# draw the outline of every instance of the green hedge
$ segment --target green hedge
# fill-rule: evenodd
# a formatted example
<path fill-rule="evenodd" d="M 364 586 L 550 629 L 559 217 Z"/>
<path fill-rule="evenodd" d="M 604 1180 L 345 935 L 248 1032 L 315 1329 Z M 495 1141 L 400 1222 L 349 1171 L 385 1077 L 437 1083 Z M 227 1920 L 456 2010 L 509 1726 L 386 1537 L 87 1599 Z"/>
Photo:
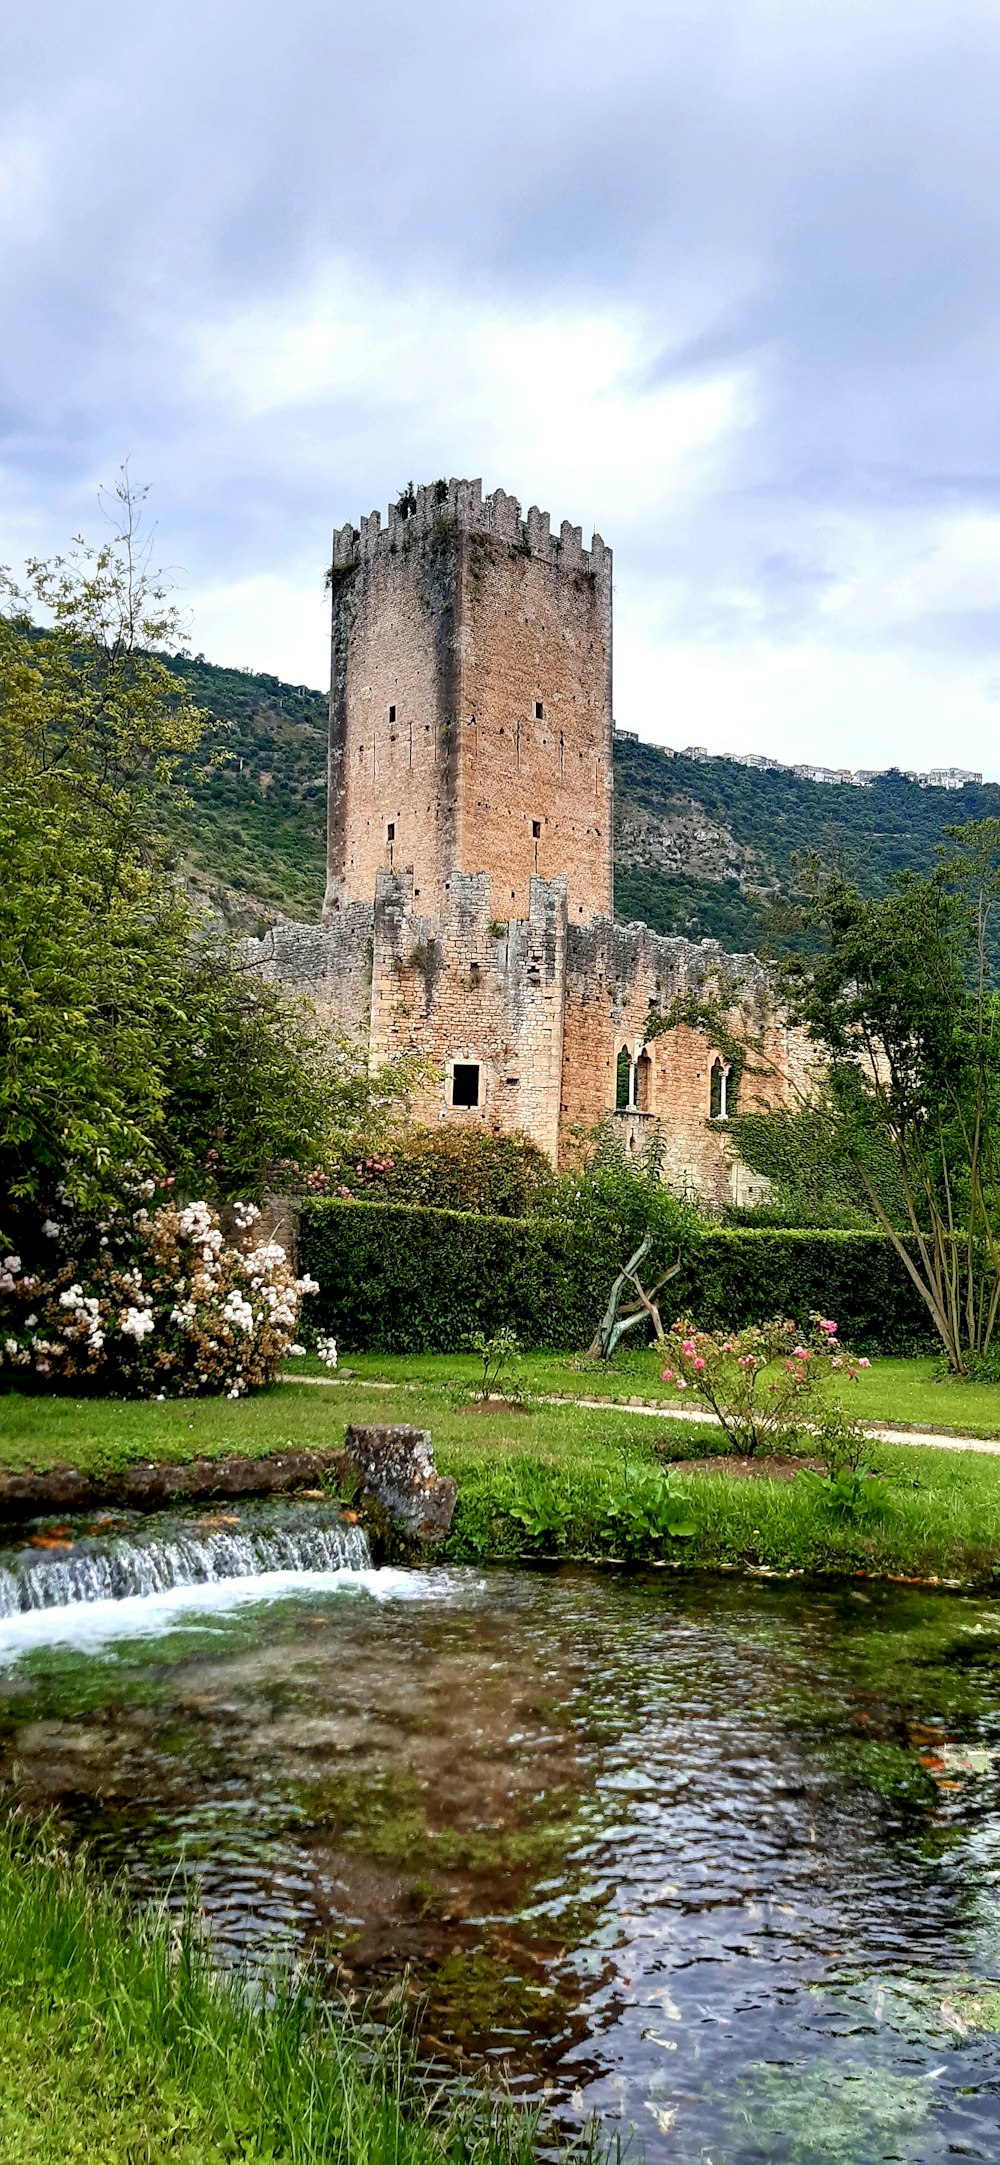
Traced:
<path fill-rule="evenodd" d="M 334 1334 L 345 1350 L 393 1352 L 458 1351 L 471 1331 L 511 1326 L 527 1348 L 582 1349 L 589 1343 L 622 1257 L 594 1227 L 543 1218 L 501 1219 L 430 1208 L 322 1199 L 305 1201 L 301 1212 L 300 1265 L 319 1281 L 321 1292 L 310 1304 L 310 1324 Z M 702 1327 L 733 1327 L 785 1313 L 804 1323 L 811 1309 L 835 1317 L 844 1340 L 860 1352 L 906 1353 L 936 1343 L 922 1304 L 888 1242 L 867 1232 L 713 1228 L 689 1236 L 682 1272 L 665 1290 L 664 1321 L 689 1311 Z"/>

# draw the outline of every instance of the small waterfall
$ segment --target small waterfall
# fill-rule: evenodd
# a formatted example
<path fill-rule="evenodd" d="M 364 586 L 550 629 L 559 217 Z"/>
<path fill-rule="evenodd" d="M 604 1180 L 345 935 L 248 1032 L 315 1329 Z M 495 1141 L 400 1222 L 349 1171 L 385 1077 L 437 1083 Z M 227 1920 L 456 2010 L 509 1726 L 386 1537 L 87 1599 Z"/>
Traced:
<path fill-rule="evenodd" d="M 368 1542 L 362 1529 L 339 1520 L 328 1524 L 286 1522 L 266 1528 L 246 1524 L 199 1534 L 196 1528 L 103 1540 L 83 1540 L 64 1556 L 42 1556 L 26 1548 L 0 1566 L 0 1617 L 12 1617 L 26 1611 L 153 1594 L 196 1585 L 281 1571 L 367 1570 L 372 1565 Z"/>

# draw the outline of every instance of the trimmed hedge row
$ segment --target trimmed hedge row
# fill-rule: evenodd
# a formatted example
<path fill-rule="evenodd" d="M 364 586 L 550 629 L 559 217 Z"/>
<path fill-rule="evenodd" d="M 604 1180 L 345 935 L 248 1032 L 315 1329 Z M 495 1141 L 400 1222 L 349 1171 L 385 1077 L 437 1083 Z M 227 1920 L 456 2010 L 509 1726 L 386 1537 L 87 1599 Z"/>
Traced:
<path fill-rule="evenodd" d="M 460 1350 L 470 1332 L 511 1326 L 526 1348 L 580 1350 L 590 1342 L 621 1258 L 605 1231 L 544 1218 L 502 1219 L 425 1207 L 311 1199 L 301 1205 L 299 1264 L 319 1281 L 321 1291 L 310 1304 L 310 1324 L 335 1335 L 344 1350 L 395 1353 Z M 733 1327 L 785 1313 L 804 1323 L 813 1309 L 836 1318 L 843 1340 L 859 1351 L 901 1354 L 937 1343 L 923 1305 L 889 1243 L 876 1233 L 710 1227 L 686 1241 L 682 1272 L 665 1288 L 664 1322 L 689 1311 L 701 1327 Z"/>

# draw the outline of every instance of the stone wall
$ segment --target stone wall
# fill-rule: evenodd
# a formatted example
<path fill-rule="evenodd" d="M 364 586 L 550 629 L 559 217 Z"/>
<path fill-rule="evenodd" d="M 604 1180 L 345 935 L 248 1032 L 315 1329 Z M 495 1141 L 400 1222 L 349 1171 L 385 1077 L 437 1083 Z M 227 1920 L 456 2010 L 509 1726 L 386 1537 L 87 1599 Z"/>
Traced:
<path fill-rule="evenodd" d="M 702 1031 L 680 1025 L 646 1041 L 651 1021 L 682 993 L 729 989 L 734 1026 L 762 1036 L 766 1048 L 757 1073 L 745 1071 L 740 1081 L 739 1109 L 786 1103 L 805 1075 L 808 1053 L 803 1041 L 772 1016 L 766 968 L 751 956 L 727 956 L 715 941 L 693 942 L 659 936 L 643 925 L 596 920 L 585 927 L 569 926 L 561 1117 L 563 1158 L 571 1153 L 575 1139 L 616 1107 L 619 1054 L 626 1054 L 631 1071 L 628 1107 L 615 1110 L 628 1150 L 640 1152 L 658 1121 L 665 1145 L 664 1176 L 674 1187 L 690 1190 L 719 1205 L 755 1199 L 758 1185 L 736 1159 L 723 1111 L 713 1114 L 713 1065 L 728 1079 L 729 1062 Z"/>
<path fill-rule="evenodd" d="M 260 938 L 249 938 L 240 943 L 243 958 L 266 982 L 282 987 L 291 997 L 311 1001 L 319 1020 L 338 1026 L 366 1043 L 370 1034 L 374 925 L 373 902 L 349 905 L 328 924 L 322 926 L 284 921 L 275 924 Z"/>
<path fill-rule="evenodd" d="M 334 536 L 327 917 L 373 894 L 378 871 L 412 870 L 415 900 L 431 915 L 441 911 L 452 872 L 489 875 L 500 917 L 529 917 L 531 878 L 565 877 L 570 918 L 581 922 L 612 907 L 611 555 L 597 534 L 585 552 L 580 531 L 564 521 L 558 538 L 535 506 L 522 521 L 516 501 L 500 489 L 483 501 L 479 482 L 453 482 L 417 491 L 405 507 L 392 506 L 385 530 L 378 513 Z"/>
<path fill-rule="evenodd" d="M 375 963 L 372 1004 L 371 1057 L 380 1062 L 407 1051 L 422 1051 L 441 1071 L 414 1104 L 417 1119 L 530 1134 L 555 1162 L 558 1146 L 566 935 L 566 883 L 531 880 L 528 917 L 501 923 L 495 919 L 488 875 L 453 875 L 445 909 L 430 916 L 417 912 L 412 874 L 379 874 L 375 911 Z M 454 1104 L 455 1063 L 479 1069 L 478 1101 L 473 1105 Z"/>
<path fill-rule="evenodd" d="M 279 923 L 262 939 L 243 942 L 243 954 L 266 979 L 313 1003 L 319 1020 L 336 1023 L 366 1047 L 373 1067 L 407 1052 L 423 1053 L 437 1070 L 413 1102 L 417 1119 L 529 1134 L 556 1164 L 569 1162 L 583 1134 L 614 1113 L 629 1151 L 641 1152 L 658 1122 L 665 1144 L 664 1176 L 678 1189 L 694 1191 L 718 1205 L 755 1200 L 762 1187 L 735 1158 L 724 1114 L 713 1110 L 713 1064 L 728 1074 L 729 1062 L 702 1032 L 680 1025 L 646 1042 L 651 1020 L 683 992 L 731 988 L 734 1025 L 763 1036 L 767 1055 L 758 1074 L 752 1061 L 740 1080 L 739 1109 L 785 1103 L 808 1080 L 809 1048 L 769 1009 L 767 971 L 753 956 L 727 956 L 716 942 L 663 938 L 646 927 L 596 917 L 584 925 L 567 922 L 566 880 L 531 876 L 526 917 L 498 918 L 489 875 L 452 873 L 440 911 L 422 911 L 411 872 L 379 871 L 374 906 L 351 904 L 322 927 Z M 455 1103 L 455 1065 L 479 1069 L 475 1104 Z M 625 1053 L 631 1070 L 629 1104 L 617 1109 L 618 1056 Z"/>

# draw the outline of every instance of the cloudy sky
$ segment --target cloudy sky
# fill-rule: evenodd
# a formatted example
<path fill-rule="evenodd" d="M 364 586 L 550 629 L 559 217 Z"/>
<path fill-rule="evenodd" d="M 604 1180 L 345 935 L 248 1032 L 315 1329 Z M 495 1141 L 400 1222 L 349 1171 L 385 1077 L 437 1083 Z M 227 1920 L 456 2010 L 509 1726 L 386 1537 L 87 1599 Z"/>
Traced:
<path fill-rule="evenodd" d="M 160 8 L 102 0 L 33 0 L 5 24 L 0 161 L 0 559 L 58 548 L 76 527 L 98 528 L 97 493 L 124 458 L 151 487 L 162 555 L 184 587 L 194 649 L 319 685 L 326 675 L 322 576 L 332 527 L 394 497 L 403 482 L 464 473 L 602 533 L 616 551 L 616 710 L 619 723 L 655 740 L 866 766 L 955 762 L 1000 774 L 1000 0 L 487 0 L 171 0 Z"/>

